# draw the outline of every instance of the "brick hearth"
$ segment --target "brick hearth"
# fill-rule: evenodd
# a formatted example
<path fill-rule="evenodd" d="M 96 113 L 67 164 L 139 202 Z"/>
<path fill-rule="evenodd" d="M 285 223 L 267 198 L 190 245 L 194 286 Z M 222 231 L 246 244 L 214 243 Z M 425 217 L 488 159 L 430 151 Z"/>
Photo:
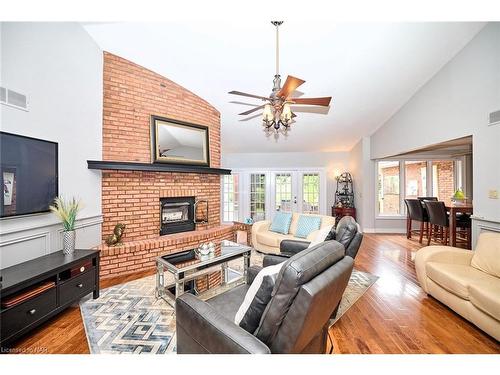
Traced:
<path fill-rule="evenodd" d="M 103 219 L 102 230 L 103 240 L 112 233 L 114 227 L 118 222 L 126 225 L 122 246 L 112 247 L 101 245 L 102 276 L 106 277 L 143 270 L 154 266 L 154 260 L 158 255 L 176 252 L 195 247 L 201 242 L 213 241 L 218 245 L 222 239 L 234 239 L 234 226 L 220 226 L 220 176 L 213 174 L 106 170 L 102 173 L 102 205 Z M 104 52 L 103 145 L 103 160 L 151 163 L 150 129 L 152 115 L 203 125 L 209 128 L 210 167 L 220 168 L 220 114 L 213 106 L 189 91 L 160 75 L 115 55 Z M 194 196 L 198 200 L 208 200 L 209 219 L 207 224 L 197 224 L 195 231 L 163 236 L 159 236 L 160 226 L 160 197 Z"/>
<path fill-rule="evenodd" d="M 194 248 L 200 243 L 212 241 L 217 244 L 217 249 L 219 249 L 221 240 L 234 240 L 234 227 L 231 225 L 225 225 L 217 228 L 159 236 L 154 239 L 141 240 L 126 242 L 119 246 L 110 247 L 104 244 L 98 247 L 101 251 L 101 276 L 104 278 L 120 274 L 124 274 L 131 273 L 154 267 L 156 257 L 160 255 L 164 255 Z"/>

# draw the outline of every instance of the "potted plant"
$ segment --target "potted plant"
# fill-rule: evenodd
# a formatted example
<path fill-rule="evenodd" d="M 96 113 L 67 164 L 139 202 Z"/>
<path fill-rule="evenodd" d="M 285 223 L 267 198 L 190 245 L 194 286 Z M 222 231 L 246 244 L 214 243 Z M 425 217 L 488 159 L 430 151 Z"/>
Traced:
<path fill-rule="evenodd" d="M 457 189 L 451 199 L 453 201 L 451 202 L 460 203 L 465 203 L 467 199 L 464 194 L 461 188 Z"/>
<path fill-rule="evenodd" d="M 54 204 L 49 207 L 51 211 L 57 215 L 60 219 L 63 225 L 64 230 L 63 233 L 63 253 L 67 255 L 73 253 L 75 249 L 75 245 L 76 233 L 74 228 L 77 214 L 81 210 L 82 206 L 79 200 L 78 201 L 73 197 L 70 201 L 65 201 L 62 197 L 58 197 L 54 200 Z"/>

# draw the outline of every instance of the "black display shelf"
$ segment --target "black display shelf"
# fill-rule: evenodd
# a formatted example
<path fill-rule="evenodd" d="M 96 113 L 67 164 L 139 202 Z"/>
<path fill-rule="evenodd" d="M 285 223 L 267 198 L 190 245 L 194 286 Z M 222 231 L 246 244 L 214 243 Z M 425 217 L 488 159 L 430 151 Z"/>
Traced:
<path fill-rule="evenodd" d="M 228 175 L 232 173 L 230 169 L 213 168 L 197 166 L 154 163 L 123 162 L 117 161 L 103 161 L 87 160 L 88 166 L 89 169 L 106 170 L 142 171 L 159 172 L 197 173 Z"/>

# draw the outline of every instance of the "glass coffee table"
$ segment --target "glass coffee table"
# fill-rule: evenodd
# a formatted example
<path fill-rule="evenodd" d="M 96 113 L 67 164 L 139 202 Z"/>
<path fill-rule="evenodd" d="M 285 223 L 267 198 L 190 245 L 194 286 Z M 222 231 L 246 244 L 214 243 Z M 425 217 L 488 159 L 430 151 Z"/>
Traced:
<path fill-rule="evenodd" d="M 209 277 L 208 275 L 217 271 L 221 272 L 222 279 L 221 286 L 223 290 L 246 282 L 247 272 L 250 263 L 251 247 L 224 240 L 221 243 L 221 249 L 220 254 L 210 254 L 206 256 L 199 256 L 195 249 L 186 250 L 178 253 L 159 256 L 156 260 L 156 298 L 161 298 L 173 306 L 175 299 L 184 293 L 187 292 L 198 294 L 195 287 L 195 280 L 203 276 Z M 228 268 L 228 262 L 241 258 L 243 262 L 243 272 L 239 272 Z M 165 271 L 173 276 L 173 280 L 169 283 L 166 279 Z"/>

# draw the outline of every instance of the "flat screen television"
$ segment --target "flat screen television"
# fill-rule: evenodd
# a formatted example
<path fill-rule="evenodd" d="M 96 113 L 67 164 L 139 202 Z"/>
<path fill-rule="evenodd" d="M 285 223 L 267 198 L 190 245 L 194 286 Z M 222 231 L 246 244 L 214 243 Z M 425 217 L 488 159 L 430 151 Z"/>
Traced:
<path fill-rule="evenodd" d="M 0 196 L 0 218 L 37 213 L 49 211 L 49 206 L 58 194 L 58 143 L 3 132 L 0 132 L 0 158 L 1 170 L 0 177 L 3 187 L 3 192 Z"/>

